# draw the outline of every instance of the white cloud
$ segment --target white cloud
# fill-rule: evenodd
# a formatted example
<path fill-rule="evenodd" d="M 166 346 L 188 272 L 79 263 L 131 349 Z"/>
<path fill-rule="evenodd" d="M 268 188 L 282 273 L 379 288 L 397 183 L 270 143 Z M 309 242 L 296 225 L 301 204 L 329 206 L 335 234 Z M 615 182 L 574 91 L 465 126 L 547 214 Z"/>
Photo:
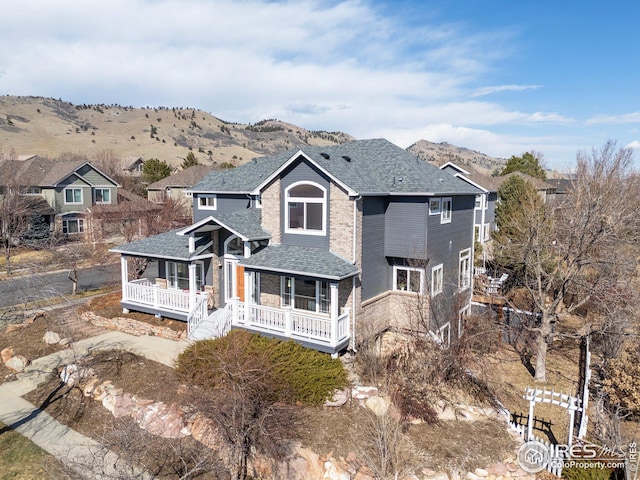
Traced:
<path fill-rule="evenodd" d="M 636 141 L 633 141 L 626 145 L 625 148 L 631 148 L 629 149 L 639 150 L 640 148 L 640 141 Z"/>
<path fill-rule="evenodd" d="M 640 123 L 640 112 L 634 112 L 626 114 L 618 115 L 609 115 L 603 114 L 592 117 L 586 121 L 586 125 L 601 124 L 610 124 L 615 125 L 619 124 L 636 123 Z"/>
<path fill-rule="evenodd" d="M 573 120 L 557 113 L 551 113 L 535 112 L 528 117 L 528 120 L 535 122 L 540 122 L 563 123 L 572 123 Z"/>
<path fill-rule="evenodd" d="M 541 85 L 515 85 L 507 85 L 489 86 L 480 88 L 474 91 L 471 95 L 471 97 L 475 97 L 484 96 L 507 91 L 513 91 L 518 92 L 537 89 L 541 88 Z"/>

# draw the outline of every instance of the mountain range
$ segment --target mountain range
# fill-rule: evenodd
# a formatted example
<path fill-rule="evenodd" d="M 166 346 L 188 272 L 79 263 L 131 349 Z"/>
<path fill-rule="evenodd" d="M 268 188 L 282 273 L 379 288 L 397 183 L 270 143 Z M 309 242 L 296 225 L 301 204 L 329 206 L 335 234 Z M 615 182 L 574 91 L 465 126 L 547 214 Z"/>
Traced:
<path fill-rule="evenodd" d="M 0 97 L 0 153 L 6 157 L 37 154 L 46 157 L 57 158 L 66 154 L 83 155 L 89 158 L 108 151 L 122 158 L 130 157 L 157 158 L 177 167 L 190 151 L 204 164 L 219 165 L 223 163 L 238 165 L 260 156 L 271 155 L 288 149 L 310 145 L 329 145 L 345 143 L 355 138 L 344 132 L 311 131 L 276 119 L 266 119 L 251 125 L 224 120 L 196 108 L 182 107 L 136 107 L 111 104 L 76 105 L 59 99 L 29 96 L 5 96 Z M 473 164 L 478 168 L 490 173 L 506 161 L 491 157 L 475 151 L 444 143 L 434 143 L 421 139 L 406 149 L 421 158 L 439 165 L 448 161 L 464 164 Z"/>

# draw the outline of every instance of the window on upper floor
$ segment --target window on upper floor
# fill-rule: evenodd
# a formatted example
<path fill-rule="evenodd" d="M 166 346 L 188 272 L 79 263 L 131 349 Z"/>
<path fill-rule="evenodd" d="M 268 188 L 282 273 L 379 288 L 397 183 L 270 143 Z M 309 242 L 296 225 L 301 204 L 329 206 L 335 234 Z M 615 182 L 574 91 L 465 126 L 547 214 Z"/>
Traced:
<path fill-rule="evenodd" d="M 482 195 L 476 195 L 475 200 L 475 204 L 474 208 L 477 210 L 479 210 L 483 208 L 483 202 L 484 196 Z"/>
<path fill-rule="evenodd" d="M 394 266 L 393 273 L 393 286 L 394 290 L 418 293 L 422 293 L 424 281 L 424 270 L 416 267 L 408 267 Z"/>
<path fill-rule="evenodd" d="M 471 249 L 466 249 L 461 251 L 459 255 L 459 280 L 458 285 L 460 289 L 465 289 L 469 287 L 471 282 Z"/>
<path fill-rule="evenodd" d="M 437 215 L 441 213 L 441 199 L 439 198 L 432 198 L 430 199 L 429 200 L 429 215 Z"/>
<path fill-rule="evenodd" d="M 431 295 L 434 296 L 443 292 L 443 266 L 444 265 L 440 264 L 432 268 L 431 291 Z"/>
<path fill-rule="evenodd" d="M 109 188 L 96 188 L 95 191 L 95 203 L 98 204 L 110 204 L 111 202 L 111 192 Z"/>
<path fill-rule="evenodd" d="M 301 234 L 322 235 L 326 234 L 326 216 L 327 204 L 326 189 L 314 183 L 308 182 L 296 183 L 287 188 L 285 192 L 286 201 L 285 220 L 285 233 Z"/>
<path fill-rule="evenodd" d="M 441 223 L 450 223 L 452 214 L 452 198 L 443 198 L 441 202 Z"/>
<path fill-rule="evenodd" d="M 65 200 L 65 204 L 82 204 L 83 202 L 82 188 L 67 188 L 64 190 Z"/>
<path fill-rule="evenodd" d="M 198 197 L 198 205 L 201 210 L 216 210 L 217 206 L 217 200 L 216 196 L 209 196 L 205 197 Z"/>

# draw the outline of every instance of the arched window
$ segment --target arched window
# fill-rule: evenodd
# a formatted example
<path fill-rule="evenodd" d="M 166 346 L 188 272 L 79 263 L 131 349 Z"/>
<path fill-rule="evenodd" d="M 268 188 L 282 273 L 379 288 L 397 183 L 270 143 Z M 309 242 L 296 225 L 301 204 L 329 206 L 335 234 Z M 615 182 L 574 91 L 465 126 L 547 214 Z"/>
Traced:
<path fill-rule="evenodd" d="M 298 182 L 288 187 L 285 192 L 286 200 L 286 208 L 285 229 L 286 233 L 321 235 L 326 234 L 326 189 L 314 183 L 306 182 Z"/>

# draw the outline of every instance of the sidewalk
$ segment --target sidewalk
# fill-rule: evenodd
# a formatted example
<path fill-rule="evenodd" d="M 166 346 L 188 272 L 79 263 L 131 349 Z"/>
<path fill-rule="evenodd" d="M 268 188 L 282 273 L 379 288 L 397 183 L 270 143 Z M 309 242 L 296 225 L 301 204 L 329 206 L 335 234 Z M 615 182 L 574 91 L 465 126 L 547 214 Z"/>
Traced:
<path fill-rule="evenodd" d="M 143 336 L 138 337 L 116 331 L 112 331 L 107 333 L 73 343 L 71 348 L 36 359 L 21 373 L 17 375 L 18 380 L 0 384 L 0 421 L 12 429 L 21 434 L 68 466 L 74 468 L 82 475 L 92 479 L 113 478 L 114 474 L 123 475 L 129 478 L 138 478 L 151 479 L 150 475 L 132 466 L 124 464 L 114 453 L 104 449 L 95 441 L 65 426 L 21 397 L 27 393 L 37 388 L 53 376 L 58 367 L 70 363 L 91 351 L 98 350 L 117 349 L 126 350 L 172 367 L 179 353 L 189 345 L 186 341 L 177 342 L 158 337 Z M 79 468 L 83 464 L 91 467 L 90 471 L 85 467 Z"/>

